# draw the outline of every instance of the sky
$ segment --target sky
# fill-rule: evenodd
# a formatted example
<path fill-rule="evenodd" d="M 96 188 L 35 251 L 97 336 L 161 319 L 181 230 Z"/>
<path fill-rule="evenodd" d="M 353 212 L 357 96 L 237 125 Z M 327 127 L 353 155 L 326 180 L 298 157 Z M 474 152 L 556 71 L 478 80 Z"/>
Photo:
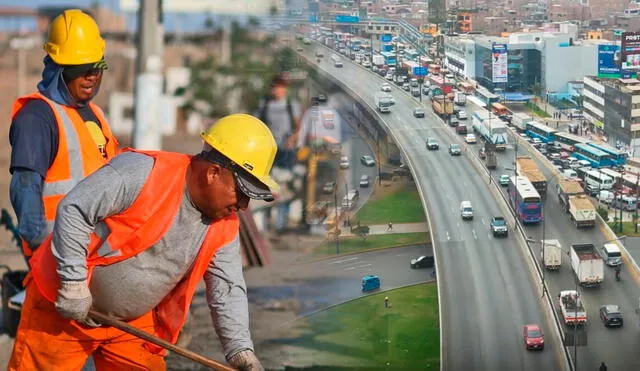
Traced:
<path fill-rule="evenodd" d="M 175 30 L 189 31 L 197 29 L 201 29 L 208 15 L 201 14 L 165 14 L 165 21 L 164 26 L 167 31 L 177 31 Z M 5 6 L 12 6 L 32 8 L 44 6 L 90 7 L 96 0 L 0 0 L 0 7 Z M 272 0 L 233 0 L 234 3 L 242 7 L 260 7 L 260 4 L 268 3 Z M 96 1 L 103 6 L 118 11 L 120 10 L 120 0 L 98 0 Z M 29 22 L 17 21 L 3 23 L 12 23 L 0 26 L 0 30 L 8 28 L 18 28 L 15 22 L 19 22 L 20 26 L 31 29 L 35 28 L 35 24 L 30 24 Z M 131 30 L 135 29 L 136 19 L 135 13 L 127 15 L 127 22 Z M 220 0 L 192 0 L 193 3 L 197 3 L 210 2 L 214 3 Z M 214 22 L 219 20 L 217 16 L 213 15 Z M 170 1 L 181 1 L 179 0 L 167 0 Z"/>

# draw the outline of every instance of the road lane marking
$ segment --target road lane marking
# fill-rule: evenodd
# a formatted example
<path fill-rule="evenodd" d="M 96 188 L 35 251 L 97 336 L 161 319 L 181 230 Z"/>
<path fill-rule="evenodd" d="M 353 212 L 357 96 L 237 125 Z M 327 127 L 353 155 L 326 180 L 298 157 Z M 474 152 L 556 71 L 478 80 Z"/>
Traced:
<path fill-rule="evenodd" d="M 354 258 L 350 258 L 338 260 L 332 262 L 329 264 L 338 264 L 350 261 L 360 259 L 357 257 L 352 257 Z"/>
<path fill-rule="evenodd" d="M 475 229 L 472 229 L 472 233 L 474 237 L 474 239 L 478 240 L 476 239 L 478 239 Z"/>
<path fill-rule="evenodd" d="M 451 238 L 448 231 L 446 233 L 447 240 L 450 240 Z"/>
<path fill-rule="evenodd" d="M 363 265 L 357 266 L 345 268 L 346 271 L 350 270 L 363 268 L 368 267 L 373 265 L 371 264 L 367 264 Z"/>

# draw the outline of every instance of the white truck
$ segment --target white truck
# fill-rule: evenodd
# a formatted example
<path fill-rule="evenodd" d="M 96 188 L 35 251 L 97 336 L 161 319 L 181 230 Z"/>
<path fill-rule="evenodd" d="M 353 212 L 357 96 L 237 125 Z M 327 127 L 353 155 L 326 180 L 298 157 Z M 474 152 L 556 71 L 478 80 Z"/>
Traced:
<path fill-rule="evenodd" d="M 482 111 L 477 111 L 473 113 L 473 118 L 472 122 L 473 130 L 483 137 L 487 142 L 491 142 L 493 144 L 496 151 L 502 151 L 506 150 L 508 142 L 507 125 L 498 117 L 491 115 L 488 111 L 484 110 Z"/>
<path fill-rule="evenodd" d="M 570 214 L 570 218 L 574 221 L 576 227 L 594 227 L 596 219 L 596 210 L 594 206 L 586 195 L 583 189 L 577 181 L 559 179 L 557 187 L 558 199 L 564 210 Z"/>
<path fill-rule="evenodd" d="M 519 112 L 515 112 L 517 113 L 514 113 L 511 120 L 511 124 L 519 131 L 524 131 L 526 128 L 526 124 L 527 124 L 532 121 L 534 121 L 533 118 L 525 113 Z"/>
<path fill-rule="evenodd" d="M 384 65 L 384 58 L 383 56 L 378 54 L 374 54 L 372 58 L 372 61 L 373 65 L 380 66 Z"/>
<path fill-rule="evenodd" d="M 541 260 L 545 268 L 549 270 L 557 270 L 561 267 L 562 257 L 562 248 L 560 242 L 556 239 L 550 239 L 548 240 L 543 240 L 540 246 L 541 248 Z"/>
<path fill-rule="evenodd" d="M 381 113 L 390 113 L 391 111 L 391 107 L 392 105 L 391 100 L 388 94 L 381 92 L 379 92 L 375 94 L 375 105 L 377 110 Z"/>
<path fill-rule="evenodd" d="M 580 285 L 587 287 L 595 286 L 599 286 L 604 278 L 604 263 L 602 258 L 593 244 L 589 243 L 583 244 L 571 244 L 570 257 L 572 268 L 577 278 Z"/>
<path fill-rule="evenodd" d="M 465 106 L 467 101 L 467 99 L 466 95 L 462 92 L 456 91 L 454 97 L 454 103 L 459 106 Z"/>
<path fill-rule="evenodd" d="M 576 290 L 563 290 L 558 295 L 558 302 L 563 318 L 565 325 L 584 325 L 587 321 L 587 313 Z"/>

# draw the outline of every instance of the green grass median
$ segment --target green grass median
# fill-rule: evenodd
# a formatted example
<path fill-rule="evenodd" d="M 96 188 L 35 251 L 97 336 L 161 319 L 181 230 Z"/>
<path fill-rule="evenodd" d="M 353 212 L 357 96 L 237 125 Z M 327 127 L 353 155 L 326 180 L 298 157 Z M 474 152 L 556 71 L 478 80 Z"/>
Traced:
<path fill-rule="evenodd" d="M 388 194 L 383 197 L 374 197 L 364 204 L 354 217 L 363 225 L 380 224 L 385 224 L 392 221 L 394 224 L 403 223 L 407 223 L 422 222 L 426 221 L 425 213 L 418 192 L 414 189 L 404 189 Z"/>
<path fill-rule="evenodd" d="M 300 320 L 293 328 L 297 336 L 286 340 L 292 345 L 309 353 L 307 363 L 319 366 L 334 366 L 330 369 L 363 369 L 374 370 L 378 369 L 401 370 L 440 370 L 439 349 L 439 323 L 437 289 L 435 283 L 427 283 L 403 288 L 367 296 L 327 310 Z M 384 296 L 389 296 L 391 308 L 384 308 Z"/>
<path fill-rule="evenodd" d="M 339 237 L 338 245 L 334 239 L 326 241 L 314 249 L 313 257 L 318 257 L 357 252 L 361 252 L 373 249 L 400 246 L 418 244 L 425 244 L 431 241 L 429 232 L 417 232 L 415 233 L 402 233 L 384 234 L 370 235 L 364 240 L 360 237 L 355 236 L 351 237 Z"/>

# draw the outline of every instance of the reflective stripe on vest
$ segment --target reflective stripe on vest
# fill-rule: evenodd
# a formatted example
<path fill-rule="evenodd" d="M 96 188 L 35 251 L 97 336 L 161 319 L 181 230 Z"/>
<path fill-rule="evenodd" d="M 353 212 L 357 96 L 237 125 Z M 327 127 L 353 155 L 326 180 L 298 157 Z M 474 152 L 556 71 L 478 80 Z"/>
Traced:
<path fill-rule="evenodd" d="M 71 178 L 66 180 L 52 181 L 45 182 L 43 189 L 43 197 L 67 194 L 70 190 L 84 178 L 84 170 L 83 161 L 80 143 L 75 129 L 71 119 L 66 113 L 61 105 L 50 100 L 51 105 L 56 111 L 57 115 L 62 121 L 64 129 L 67 146 L 70 172 Z"/>

